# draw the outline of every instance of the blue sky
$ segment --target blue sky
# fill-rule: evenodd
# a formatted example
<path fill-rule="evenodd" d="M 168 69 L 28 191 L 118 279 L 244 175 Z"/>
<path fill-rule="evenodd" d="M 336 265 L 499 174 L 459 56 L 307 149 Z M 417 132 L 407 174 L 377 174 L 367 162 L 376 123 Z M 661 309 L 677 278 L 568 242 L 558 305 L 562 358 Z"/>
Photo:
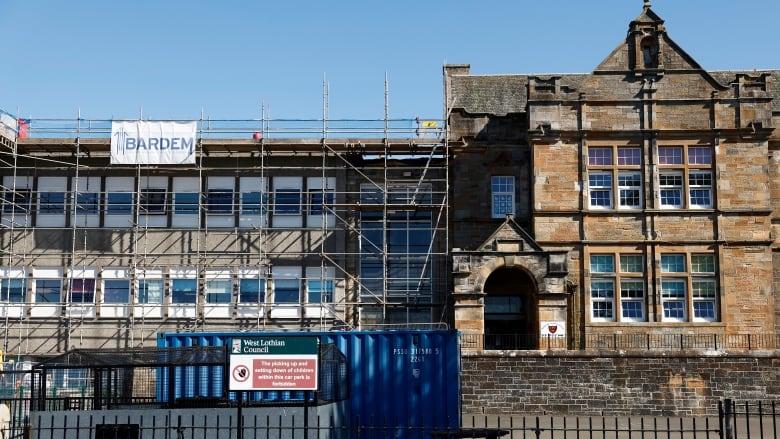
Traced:
<path fill-rule="evenodd" d="M 76 118 L 118 118 L 193 119 L 202 115 L 214 119 L 248 119 L 260 117 L 263 105 L 269 118 L 320 118 L 323 113 L 323 78 L 328 78 L 330 119 L 379 119 L 385 113 L 385 76 L 389 84 L 388 107 L 390 118 L 440 118 L 442 113 L 442 66 L 446 63 L 468 63 L 476 74 L 589 72 L 625 38 L 629 22 L 641 13 L 643 0 L 545 0 L 468 1 L 464 0 L 321 1 L 297 0 L 276 1 L 136 0 L 129 2 L 98 0 L 0 0 L 0 27 L 4 41 L 0 48 L 4 85 L 0 90 L 0 109 L 31 118 Z M 652 0 L 652 9 L 666 21 L 668 34 L 707 70 L 731 70 L 780 68 L 780 37 L 772 31 L 780 15 L 780 0 Z"/>

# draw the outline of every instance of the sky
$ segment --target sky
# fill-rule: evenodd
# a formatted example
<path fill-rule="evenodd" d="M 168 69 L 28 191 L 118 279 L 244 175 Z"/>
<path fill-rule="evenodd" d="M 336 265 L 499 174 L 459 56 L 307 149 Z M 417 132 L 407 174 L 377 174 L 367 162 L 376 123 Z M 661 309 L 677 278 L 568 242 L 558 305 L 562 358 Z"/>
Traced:
<path fill-rule="evenodd" d="M 589 73 L 625 39 L 629 23 L 641 13 L 644 0 L 394 0 L 388 1 L 322 0 L 134 0 L 130 2 L 99 0 L 0 0 L 1 66 L 0 109 L 28 118 L 163 119 L 256 119 L 322 119 L 326 106 L 328 119 L 416 118 L 441 118 L 443 113 L 442 67 L 446 64 L 470 64 L 472 74 Z M 780 0 L 652 0 L 652 8 L 665 22 L 668 35 L 707 70 L 780 69 L 780 37 L 773 30 L 780 15 Z"/>

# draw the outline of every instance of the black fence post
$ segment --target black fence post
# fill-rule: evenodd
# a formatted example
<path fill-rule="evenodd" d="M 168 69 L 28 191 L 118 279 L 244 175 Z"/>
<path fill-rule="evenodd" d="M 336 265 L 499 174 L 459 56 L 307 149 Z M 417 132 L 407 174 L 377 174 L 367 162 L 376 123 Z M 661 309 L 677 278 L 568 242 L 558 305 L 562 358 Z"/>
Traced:
<path fill-rule="evenodd" d="M 733 412 L 734 402 L 728 398 L 721 402 L 723 406 L 723 410 L 721 410 L 720 423 L 720 435 L 722 439 L 734 439 L 733 434 Z"/>

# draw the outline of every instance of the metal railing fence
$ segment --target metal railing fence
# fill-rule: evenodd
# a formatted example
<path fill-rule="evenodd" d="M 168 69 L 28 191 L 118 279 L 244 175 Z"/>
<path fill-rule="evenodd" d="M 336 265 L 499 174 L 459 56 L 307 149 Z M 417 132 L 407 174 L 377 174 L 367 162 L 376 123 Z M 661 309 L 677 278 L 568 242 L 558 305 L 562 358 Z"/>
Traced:
<path fill-rule="evenodd" d="M 570 339 L 565 336 L 555 335 L 520 334 L 461 334 L 462 347 L 468 349 L 499 350 L 538 350 L 563 349 L 586 350 L 741 350 L 751 351 L 780 349 L 780 334 L 689 334 L 677 333 L 653 334 L 649 333 L 637 334 L 614 333 L 610 334 L 586 334 L 580 339 Z"/>
<path fill-rule="evenodd" d="M 410 420 L 388 419 L 359 420 L 354 426 L 340 424 L 335 419 L 310 416 L 308 420 L 296 415 L 260 416 L 247 413 L 241 416 L 232 411 L 214 417 L 195 411 L 185 414 L 170 412 L 147 412 L 139 416 L 121 415 L 89 414 L 77 419 L 62 418 L 50 413 L 42 413 L 34 424 L 24 431 L 9 431 L 9 437 L 31 437 L 42 439 L 87 437 L 105 439 L 128 439 L 133 438 L 166 439 L 215 438 L 219 439 L 276 438 L 468 438 L 476 437 L 522 439 L 583 438 L 595 439 L 666 438 L 777 439 L 780 434 L 780 416 L 777 403 L 756 401 L 742 402 L 724 400 L 719 402 L 717 416 L 679 417 L 641 415 L 611 416 L 557 416 L 485 415 L 465 417 L 458 428 L 444 429 L 428 426 L 445 424 L 425 417 Z"/>

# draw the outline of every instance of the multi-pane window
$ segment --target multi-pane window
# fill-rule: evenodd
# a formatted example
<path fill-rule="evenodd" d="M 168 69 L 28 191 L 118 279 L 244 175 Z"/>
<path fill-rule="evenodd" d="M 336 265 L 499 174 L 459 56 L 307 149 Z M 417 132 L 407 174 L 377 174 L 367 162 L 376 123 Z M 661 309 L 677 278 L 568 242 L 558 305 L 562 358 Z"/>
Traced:
<path fill-rule="evenodd" d="M 715 260 L 713 254 L 662 254 L 661 259 L 661 293 L 663 309 L 663 319 L 669 321 L 717 321 L 717 292 L 715 276 Z"/>
<path fill-rule="evenodd" d="M 129 215 L 133 213 L 133 194 L 129 192 L 110 192 L 106 194 L 106 208 L 105 213 L 108 215 Z"/>
<path fill-rule="evenodd" d="M 646 321 L 645 304 L 645 283 L 643 278 L 644 270 L 644 259 L 642 255 L 634 254 L 620 254 L 620 270 L 618 274 L 620 278 L 620 293 L 619 302 L 621 313 L 621 319 L 625 321 Z"/>
<path fill-rule="evenodd" d="M 10 190 L 11 189 L 4 191 L 3 198 L 3 213 L 12 213 L 25 214 L 30 212 L 31 202 L 31 191 L 28 189 L 22 189 Z"/>
<path fill-rule="evenodd" d="M 644 259 L 642 255 L 636 254 L 613 254 L 591 254 L 590 259 L 590 268 L 591 280 L 590 284 L 591 316 L 593 321 L 646 321 L 644 269 Z M 619 260 L 619 266 L 616 272 L 615 260 Z"/>
<path fill-rule="evenodd" d="M 47 192 L 39 192 L 38 211 L 39 214 L 63 214 L 65 211 L 65 192 Z"/>
<path fill-rule="evenodd" d="M 229 189 L 209 189 L 207 195 L 207 212 L 210 214 L 222 214 L 224 215 L 233 213 L 233 191 Z"/>
<path fill-rule="evenodd" d="M 130 281 L 127 279 L 108 279 L 104 280 L 103 303 L 109 303 L 124 304 L 129 303 L 130 291 Z"/>
<path fill-rule="evenodd" d="M 596 208 L 602 208 L 611 209 L 613 205 L 612 202 L 612 174 L 607 172 L 593 172 L 589 174 L 589 192 L 590 206 Z"/>
<path fill-rule="evenodd" d="M 0 279 L 0 302 L 21 303 L 25 302 L 26 290 L 26 284 L 25 279 Z"/>
<path fill-rule="evenodd" d="M 513 176 L 491 176 L 491 195 L 492 207 L 491 218 L 504 218 L 508 215 L 515 213 L 515 181 Z"/>
<path fill-rule="evenodd" d="M 166 205 L 167 193 L 165 189 L 159 188 L 143 188 L 139 195 L 139 208 L 141 213 L 148 214 L 162 214 L 166 213 Z"/>
<path fill-rule="evenodd" d="M 590 284 L 590 291 L 592 314 L 593 321 L 614 321 L 615 317 L 614 311 L 615 307 L 615 270 L 614 255 L 590 255 L 590 271 L 592 278 Z"/>
<path fill-rule="evenodd" d="M 658 151 L 659 175 L 659 202 L 661 208 L 713 208 L 713 191 L 712 148 L 708 146 L 696 146 L 680 145 L 678 146 L 659 146 Z"/>
<path fill-rule="evenodd" d="M 643 190 L 642 175 L 640 167 L 642 160 L 642 150 L 638 147 L 620 146 L 622 147 L 589 147 L 588 152 L 588 205 L 593 209 L 639 209 L 643 207 Z"/>
<path fill-rule="evenodd" d="M 691 283 L 693 317 L 694 321 L 713 321 L 717 320 L 717 311 L 716 306 L 717 302 L 716 287 L 714 275 L 715 273 L 715 267 L 714 256 L 710 254 L 691 254 L 691 274 L 692 278 Z"/>
<path fill-rule="evenodd" d="M 137 302 L 140 304 L 162 304 L 164 283 L 162 279 L 146 279 L 138 281 Z"/>
<path fill-rule="evenodd" d="M 279 215 L 301 215 L 301 190 L 294 188 L 280 188 L 275 190 L 274 195 L 274 214 Z"/>
<path fill-rule="evenodd" d="M 641 208 L 642 204 L 642 198 L 641 175 L 639 172 L 620 171 L 618 175 L 618 183 L 619 205 L 620 207 L 629 208 Z"/>
<path fill-rule="evenodd" d="M 70 279 L 70 302 L 76 304 L 90 304 L 94 303 L 95 291 L 95 279 Z"/>

